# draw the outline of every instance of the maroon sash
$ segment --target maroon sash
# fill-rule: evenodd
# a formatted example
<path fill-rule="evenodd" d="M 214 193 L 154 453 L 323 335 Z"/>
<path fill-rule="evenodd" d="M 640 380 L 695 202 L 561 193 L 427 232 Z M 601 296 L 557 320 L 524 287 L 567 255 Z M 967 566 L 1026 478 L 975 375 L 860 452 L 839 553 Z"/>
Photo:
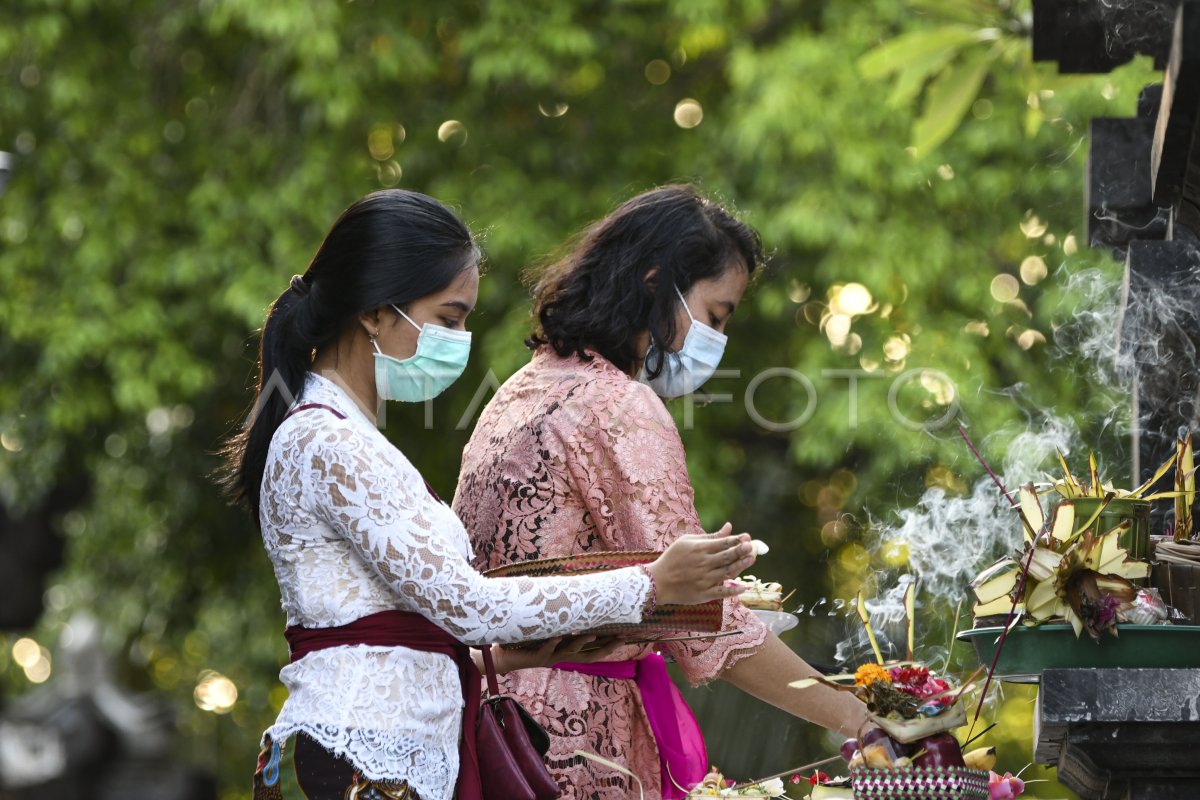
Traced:
<path fill-rule="evenodd" d="M 482 790 L 475 744 L 475 730 L 479 711 L 481 675 L 471 657 L 468 647 L 421 615 L 397 610 L 389 610 L 369 615 L 346 625 L 328 628 L 287 627 L 285 631 L 293 662 L 314 651 L 343 645 L 364 645 L 384 647 L 402 646 L 418 651 L 439 653 L 453 658 L 458 667 L 464 705 L 462 735 L 460 739 L 460 764 L 456 792 L 456 800 L 482 800 Z"/>

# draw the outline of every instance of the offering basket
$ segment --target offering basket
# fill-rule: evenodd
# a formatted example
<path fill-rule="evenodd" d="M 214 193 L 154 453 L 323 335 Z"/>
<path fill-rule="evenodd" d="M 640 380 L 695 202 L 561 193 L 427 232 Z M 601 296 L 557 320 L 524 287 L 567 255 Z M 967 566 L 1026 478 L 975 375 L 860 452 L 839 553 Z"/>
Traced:
<path fill-rule="evenodd" d="M 861 768 L 851 771 L 854 795 L 857 800 L 988 800 L 989 794 L 987 773 L 962 767 L 915 767 L 908 769 L 881 769 Z"/>

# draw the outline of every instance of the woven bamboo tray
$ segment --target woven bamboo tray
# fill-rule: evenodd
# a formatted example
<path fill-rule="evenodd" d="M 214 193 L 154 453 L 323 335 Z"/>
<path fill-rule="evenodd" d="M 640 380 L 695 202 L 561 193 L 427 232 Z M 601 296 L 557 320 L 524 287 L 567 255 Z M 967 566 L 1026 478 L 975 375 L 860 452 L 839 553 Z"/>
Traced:
<path fill-rule="evenodd" d="M 608 625 L 578 633 L 617 635 L 627 639 L 658 639 L 674 634 L 693 633 L 718 633 L 721 629 L 723 618 L 723 603 L 717 600 L 697 605 L 660 605 L 639 623 L 632 623 Z M 580 575 L 652 563 L 662 554 L 655 551 L 597 551 L 562 557 L 516 562 L 484 572 L 487 577 L 535 577 Z"/>
<path fill-rule="evenodd" d="M 859 768 L 851 772 L 855 800 L 987 800 L 989 794 L 987 773 L 962 767 L 914 767 L 906 769 L 881 769 Z"/>

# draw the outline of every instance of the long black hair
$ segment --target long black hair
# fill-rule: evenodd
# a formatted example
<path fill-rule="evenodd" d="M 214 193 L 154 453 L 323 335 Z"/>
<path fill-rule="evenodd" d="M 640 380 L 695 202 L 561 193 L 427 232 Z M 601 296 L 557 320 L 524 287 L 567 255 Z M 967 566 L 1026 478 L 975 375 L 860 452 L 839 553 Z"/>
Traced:
<path fill-rule="evenodd" d="M 634 351 L 634 336 L 647 329 L 660 357 L 644 366 L 651 378 L 659 374 L 667 345 L 676 339 L 676 287 L 685 294 L 696 281 L 718 276 L 738 263 L 751 273 L 765 260 L 759 233 L 687 185 L 671 185 L 644 192 L 623 203 L 613 213 L 584 230 L 575 246 L 543 274 L 534 287 L 535 330 L 526 343 L 531 349 L 547 344 L 561 356 L 576 354 L 586 360 L 588 347 L 628 373 L 641 355 Z M 654 281 L 646 282 L 652 269 L 658 269 Z"/>
<path fill-rule="evenodd" d="M 243 429 L 229 439 L 222 451 L 225 463 L 220 480 L 231 499 L 248 507 L 257 521 L 263 474 L 271 439 L 300 391 L 316 351 L 335 342 L 360 313 L 392 304 L 400 307 L 447 288 L 462 271 L 478 264 L 482 253 L 465 224 L 440 202 L 423 194 L 404 190 L 384 190 L 369 195 L 352 204 L 334 223 L 303 276 L 296 276 L 269 309 L 261 334 L 256 397 Z"/>

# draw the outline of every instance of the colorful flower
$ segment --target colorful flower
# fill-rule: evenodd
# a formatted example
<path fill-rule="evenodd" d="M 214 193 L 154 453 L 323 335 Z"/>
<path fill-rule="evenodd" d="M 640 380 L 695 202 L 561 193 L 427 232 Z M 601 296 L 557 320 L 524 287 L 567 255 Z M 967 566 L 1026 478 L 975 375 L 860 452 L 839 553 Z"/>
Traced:
<path fill-rule="evenodd" d="M 932 676 L 927 668 L 922 666 L 902 666 L 892 668 L 889 672 L 892 684 L 897 690 L 919 698 L 926 698 L 942 694 L 948 691 L 950 687 L 946 681 Z M 936 703 L 942 706 L 951 704 L 953 695 L 945 695 L 937 698 Z"/>
<path fill-rule="evenodd" d="M 855 685 L 858 686 L 868 687 L 872 684 L 878 681 L 883 681 L 890 684 L 892 681 L 891 675 L 881 665 L 874 663 L 866 663 L 858 667 L 855 673 Z"/>
<path fill-rule="evenodd" d="M 1025 784 L 1021 779 L 1007 772 L 1002 776 L 990 771 L 989 776 L 989 800 L 1012 800 L 1022 794 Z"/>

